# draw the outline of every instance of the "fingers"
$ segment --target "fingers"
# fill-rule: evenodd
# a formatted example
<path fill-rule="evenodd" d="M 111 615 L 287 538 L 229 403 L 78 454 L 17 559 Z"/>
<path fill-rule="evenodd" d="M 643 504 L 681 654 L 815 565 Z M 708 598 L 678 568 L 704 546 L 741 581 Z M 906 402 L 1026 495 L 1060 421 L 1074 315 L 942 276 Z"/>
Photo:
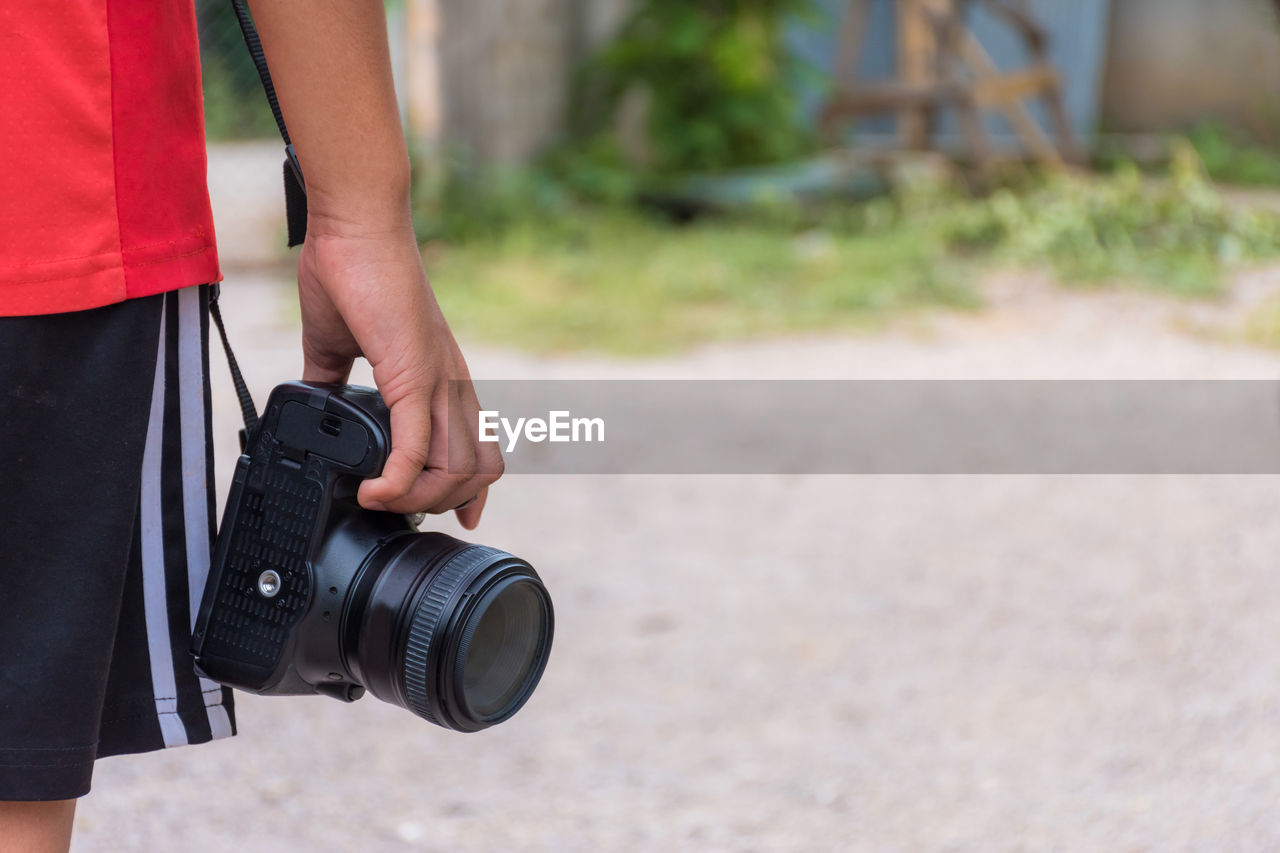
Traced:
<path fill-rule="evenodd" d="M 480 490 L 473 503 L 457 510 L 456 515 L 459 522 L 464 529 L 471 530 L 476 529 L 487 500 L 488 486 Z"/>
<path fill-rule="evenodd" d="M 432 412 L 425 395 L 405 396 L 390 405 L 392 447 L 381 476 L 364 482 L 359 489 L 358 498 L 362 505 L 370 509 L 412 513 L 425 510 L 422 505 L 412 509 L 404 505 L 404 500 L 427 467 L 428 453 L 432 436 Z"/>
<path fill-rule="evenodd" d="M 473 529 L 478 525 L 487 500 L 488 488 L 504 474 L 505 465 L 498 443 L 479 443 L 479 403 L 472 382 L 451 382 L 453 415 L 450 419 L 452 434 L 465 436 L 465 454 L 469 455 L 470 478 L 459 485 L 459 489 L 445 500 L 439 511 L 445 512 L 456 508 L 458 521 L 467 530 Z M 461 501 L 453 502 L 458 497 L 462 497 Z"/>
<path fill-rule="evenodd" d="M 478 437 L 467 416 L 461 390 L 462 383 L 450 382 L 448 386 L 448 402 L 446 412 L 448 431 L 443 438 L 443 445 L 447 461 L 446 480 L 453 486 L 443 493 L 435 503 L 427 507 L 428 512 L 445 513 L 471 500 L 486 483 L 480 480 L 476 446 Z M 434 460 L 429 453 L 429 468 Z"/>
<path fill-rule="evenodd" d="M 459 520 L 469 530 L 478 524 L 485 502 L 487 488 L 503 474 L 502 455 L 495 444 L 478 442 L 478 403 L 469 382 L 451 382 L 426 414 L 405 400 L 393 405 L 391 411 L 393 448 L 381 477 L 363 483 L 358 496 L 365 508 L 407 513 L 421 512 L 446 513 L 475 498 L 475 502 L 459 512 Z"/>

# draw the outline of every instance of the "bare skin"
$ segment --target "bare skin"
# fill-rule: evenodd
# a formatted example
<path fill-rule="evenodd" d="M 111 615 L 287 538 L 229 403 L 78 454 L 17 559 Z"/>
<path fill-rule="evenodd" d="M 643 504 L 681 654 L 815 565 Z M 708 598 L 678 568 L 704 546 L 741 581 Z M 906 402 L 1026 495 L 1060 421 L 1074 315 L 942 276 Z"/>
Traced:
<path fill-rule="evenodd" d="M 392 416 L 392 453 L 381 477 L 364 483 L 358 496 L 366 508 L 444 513 L 474 498 L 457 516 L 465 528 L 474 528 L 483 510 L 488 486 L 502 474 L 503 462 L 496 444 L 478 442 L 478 405 L 465 362 L 428 283 L 412 229 L 409 202 L 409 162 L 392 81 L 382 0 L 253 0 L 252 8 L 307 184 L 309 228 L 297 271 L 303 326 L 304 379 L 320 381 L 345 381 L 355 357 L 366 357 Z"/>
<path fill-rule="evenodd" d="M 478 404 L 467 366 L 427 280 L 410 221 L 410 166 L 394 92 L 382 0 L 252 0 L 251 5 L 308 190 L 308 230 L 297 268 L 303 331 L 304 380 L 345 382 L 355 358 L 364 356 L 372 365 L 376 383 L 392 412 L 392 452 L 381 477 L 363 483 L 358 496 L 364 507 L 402 512 L 446 513 L 472 500 L 456 512 L 461 525 L 472 530 L 480 520 L 489 486 L 502 475 L 503 463 L 497 444 L 478 442 Z M 0 853 L 39 853 L 68 850 L 75 802 L 0 803 Z"/>
<path fill-rule="evenodd" d="M 69 849 L 76 801 L 72 800 L 41 802 L 0 802 L 0 853 L 61 853 Z"/>

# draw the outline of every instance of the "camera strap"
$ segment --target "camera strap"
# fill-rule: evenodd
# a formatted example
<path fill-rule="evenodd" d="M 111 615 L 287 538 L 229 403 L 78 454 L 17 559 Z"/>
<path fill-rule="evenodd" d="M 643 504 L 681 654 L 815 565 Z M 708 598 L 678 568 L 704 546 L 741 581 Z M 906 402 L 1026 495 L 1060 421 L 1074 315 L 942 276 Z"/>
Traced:
<path fill-rule="evenodd" d="M 285 157 L 283 175 L 285 195 L 288 244 L 290 248 L 301 244 L 305 238 L 307 223 L 307 212 L 305 184 L 300 166 L 279 104 L 260 39 L 244 0 L 231 0 L 242 35 L 261 82 L 276 124 L 285 145 Z M 210 291 L 209 312 L 221 340 L 231 374 L 245 426 L 241 434 L 242 448 L 247 438 L 257 427 L 259 418 L 253 401 L 230 344 L 219 305 L 220 284 L 214 283 Z"/>
<path fill-rule="evenodd" d="M 285 159 L 283 173 L 286 207 L 288 246 L 293 247 L 301 244 L 305 239 L 307 220 L 305 181 L 279 104 L 260 39 L 244 0 L 231 0 L 246 46 L 257 71 L 279 132 L 285 144 Z"/>
<path fill-rule="evenodd" d="M 231 347 L 219 306 L 220 284 L 215 282 L 210 288 L 209 314 L 219 334 L 226 357 L 241 410 L 245 428 L 242 434 L 242 447 L 248 433 L 252 433 L 259 423 L 256 408 Z"/>

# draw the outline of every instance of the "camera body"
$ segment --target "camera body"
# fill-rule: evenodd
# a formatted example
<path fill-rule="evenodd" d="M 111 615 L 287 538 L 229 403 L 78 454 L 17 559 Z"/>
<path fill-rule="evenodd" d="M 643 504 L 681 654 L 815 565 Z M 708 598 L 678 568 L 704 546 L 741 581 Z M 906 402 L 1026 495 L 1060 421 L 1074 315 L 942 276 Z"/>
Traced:
<path fill-rule="evenodd" d="M 353 569 L 343 554 L 325 554 L 324 544 L 335 540 L 325 532 L 339 526 L 352 515 L 374 516 L 388 538 L 414 531 L 409 519 L 389 513 L 368 513 L 355 502 L 360 481 L 379 474 L 390 450 L 389 411 L 375 390 L 289 381 L 274 389 L 256 431 L 245 436 L 245 451 L 237 463 L 192 642 L 198 671 L 210 678 L 255 693 L 282 694 L 319 693 L 350 701 L 365 692 L 347 666 L 335 670 L 333 663 L 349 661 L 351 649 L 343 649 L 341 631 L 334 630 Z"/>
<path fill-rule="evenodd" d="M 391 447 L 390 413 L 376 390 L 351 386 L 288 381 L 273 390 L 261 421 L 244 437 L 191 642 L 197 671 L 212 679 L 253 693 L 277 695 L 320 694 L 351 702 L 368 692 L 443 727 L 470 733 L 507 720 L 529 699 L 549 658 L 554 622 L 550 596 L 530 564 L 499 549 L 467 543 L 438 532 L 421 533 L 406 515 L 362 509 L 355 498 L 361 481 L 380 474 Z"/>

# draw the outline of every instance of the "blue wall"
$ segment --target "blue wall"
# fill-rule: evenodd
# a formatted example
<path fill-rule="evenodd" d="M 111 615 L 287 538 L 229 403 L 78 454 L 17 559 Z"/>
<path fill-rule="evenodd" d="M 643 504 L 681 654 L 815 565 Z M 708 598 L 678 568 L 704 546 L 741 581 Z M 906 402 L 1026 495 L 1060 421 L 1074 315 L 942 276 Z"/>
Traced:
<path fill-rule="evenodd" d="M 1100 110 L 1102 77 L 1106 58 L 1110 0 L 1031 0 L 1031 9 L 1050 34 L 1050 57 L 1063 75 L 1067 110 L 1078 137 L 1086 143 L 1096 132 Z M 859 70 L 860 79 L 867 80 L 891 76 L 896 66 L 896 24 L 893 0 L 866 0 L 871 6 Z M 824 76 L 829 74 L 833 60 L 839 24 L 847 3 L 843 0 L 816 0 L 822 10 L 822 21 L 793 25 L 790 39 L 796 53 Z M 1023 66 L 1029 61 L 1020 39 L 1009 28 L 977 4 L 969 22 L 974 33 L 1001 69 Z M 858 124 L 857 133 L 878 136 L 892 134 L 896 123 L 892 115 L 864 120 Z M 808 81 L 803 88 L 804 107 L 807 116 L 815 116 L 827 86 Z M 1000 116 L 987 118 L 988 129 L 996 138 L 1011 137 L 1011 132 Z M 955 137 L 954 117 L 943 114 L 939 130 L 944 142 Z M 1043 122 L 1043 110 L 1036 104 L 1033 112 Z"/>

